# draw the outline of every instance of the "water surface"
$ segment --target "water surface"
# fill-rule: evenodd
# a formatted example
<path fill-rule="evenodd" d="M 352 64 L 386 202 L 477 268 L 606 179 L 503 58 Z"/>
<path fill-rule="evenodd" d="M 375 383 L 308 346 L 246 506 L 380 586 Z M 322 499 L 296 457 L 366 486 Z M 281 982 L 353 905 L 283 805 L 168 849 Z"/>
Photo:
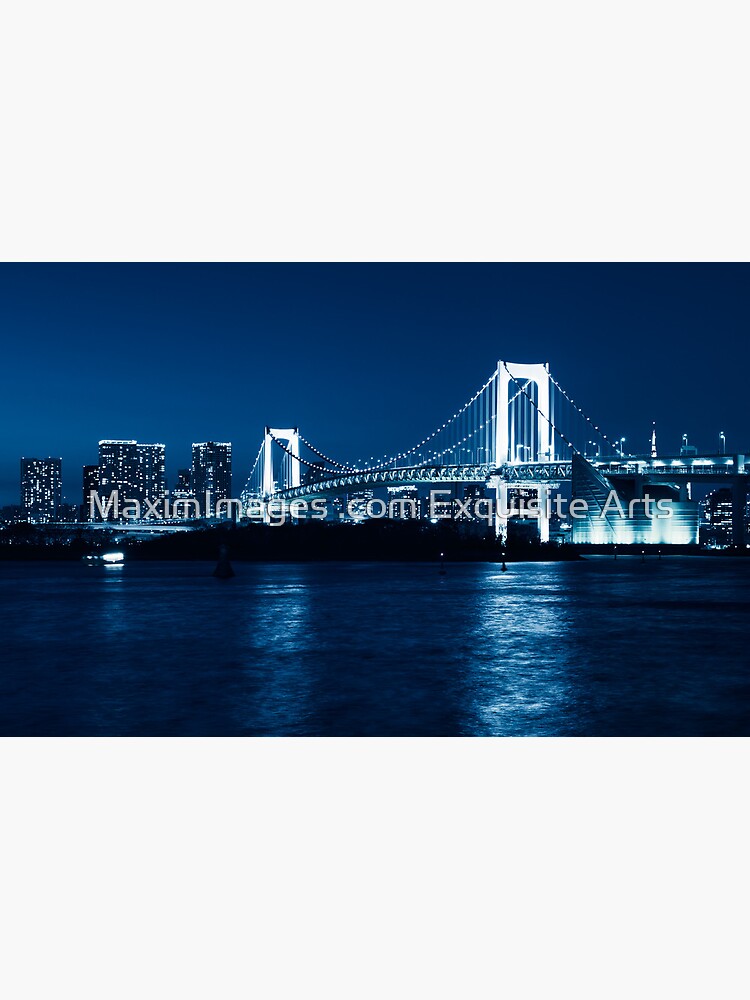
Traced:
<path fill-rule="evenodd" d="M 92 567 L 77 563 L 0 563 L 0 734 L 9 735 L 750 735 L 750 655 L 748 651 L 750 560 L 678 557 L 622 558 L 511 566 L 506 574 L 495 564 L 452 564 L 443 578 L 432 564 L 235 564 L 236 576 L 228 581 L 213 579 L 209 563 L 130 563 L 122 567 Z"/>

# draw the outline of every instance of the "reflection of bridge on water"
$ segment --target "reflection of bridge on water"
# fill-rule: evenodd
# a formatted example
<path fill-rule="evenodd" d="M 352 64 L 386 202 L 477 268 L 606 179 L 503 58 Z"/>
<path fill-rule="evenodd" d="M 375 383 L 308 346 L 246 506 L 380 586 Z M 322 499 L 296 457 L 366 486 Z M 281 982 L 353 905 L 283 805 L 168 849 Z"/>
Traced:
<path fill-rule="evenodd" d="M 748 485 L 744 455 L 687 455 L 658 457 L 654 438 L 651 456 L 625 454 L 623 440 L 608 437 L 554 379 L 547 364 L 513 364 L 500 361 L 494 373 L 461 409 L 410 449 L 355 464 L 333 460 L 301 435 L 298 428 L 276 429 L 267 427 L 243 494 L 243 500 L 286 501 L 330 498 L 353 491 L 412 486 L 436 489 L 445 484 L 478 484 L 494 492 L 499 511 L 507 507 L 507 490 L 515 486 L 535 487 L 541 501 L 563 482 L 571 482 L 574 495 L 584 493 L 595 509 L 601 506 L 601 491 L 606 487 L 639 497 L 648 487 L 671 492 L 680 509 L 682 533 L 672 538 L 663 526 L 658 538 L 649 526 L 627 527 L 607 520 L 595 534 L 599 541 L 697 541 L 697 509 L 689 511 L 692 482 L 725 484 L 731 487 L 735 511 L 734 538 L 738 544 L 744 537 L 744 508 Z M 549 518 L 539 518 L 541 540 L 549 538 Z M 504 531 L 505 522 L 501 516 L 495 526 Z M 594 448 L 596 458 L 584 457 Z"/>

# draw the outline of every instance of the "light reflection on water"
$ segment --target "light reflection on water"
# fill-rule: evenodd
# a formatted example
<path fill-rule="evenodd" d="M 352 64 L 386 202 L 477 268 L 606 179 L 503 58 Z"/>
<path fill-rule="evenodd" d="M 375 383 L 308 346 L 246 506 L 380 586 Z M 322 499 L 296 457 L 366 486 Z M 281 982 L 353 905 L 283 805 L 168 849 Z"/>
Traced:
<path fill-rule="evenodd" d="M 479 606 L 473 633 L 475 647 L 482 651 L 472 665 L 472 698 L 468 710 L 474 712 L 473 731 L 495 735 L 522 735 L 531 730 L 539 734 L 552 732 L 564 715 L 571 696 L 568 674 L 567 620 L 562 576 L 509 573 L 493 573 L 487 578 L 488 599 L 485 606 Z M 533 576 L 534 601 L 528 601 L 528 589 Z"/>
<path fill-rule="evenodd" d="M 252 605 L 244 607 L 240 617 L 238 634 L 243 654 L 238 667 L 245 681 L 241 696 L 232 709 L 232 726 L 241 731 L 248 729 L 269 733 L 297 734 L 303 732 L 310 699 L 314 698 L 313 677 L 310 670 L 300 668 L 308 650 L 311 610 L 309 602 L 311 588 L 304 582 L 293 580 L 268 582 L 259 581 L 253 591 Z"/>
<path fill-rule="evenodd" d="M 205 563 L 130 563 L 119 569 L 50 563 L 0 563 L 0 627 L 3 633 L 0 678 L 0 730 L 3 734 L 262 735 L 676 735 L 750 734 L 750 657 L 747 652 L 750 561 L 670 557 L 661 560 L 595 559 L 572 563 L 511 565 L 508 573 L 484 564 L 450 565 L 444 578 L 429 564 L 236 564 L 232 581 L 215 580 Z"/>

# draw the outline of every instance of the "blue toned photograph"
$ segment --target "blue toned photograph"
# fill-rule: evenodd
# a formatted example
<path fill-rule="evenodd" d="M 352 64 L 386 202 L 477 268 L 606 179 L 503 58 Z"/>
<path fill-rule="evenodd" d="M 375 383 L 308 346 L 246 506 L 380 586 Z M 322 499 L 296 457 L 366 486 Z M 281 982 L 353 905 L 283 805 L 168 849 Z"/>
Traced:
<path fill-rule="evenodd" d="M 750 736 L 750 424 L 747 405 L 750 362 L 750 269 L 740 264 L 0 264 L 0 321 L 3 333 L 0 476 L 0 736 Z"/>

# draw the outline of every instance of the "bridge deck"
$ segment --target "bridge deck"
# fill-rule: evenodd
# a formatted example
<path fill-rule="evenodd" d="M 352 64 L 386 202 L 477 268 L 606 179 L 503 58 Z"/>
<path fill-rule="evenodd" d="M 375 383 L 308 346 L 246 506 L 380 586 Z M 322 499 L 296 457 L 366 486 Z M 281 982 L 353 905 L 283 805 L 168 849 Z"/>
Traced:
<path fill-rule="evenodd" d="M 360 488 L 417 485 L 435 485 L 455 483 L 488 483 L 492 480 L 509 483 L 546 484 L 570 481 L 572 473 L 572 461 L 506 463 L 499 466 L 491 463 L 456 465 L 425 465 L 361 471 L 334 476 L 277 491 L 274 497 L 287 500 L 318 497 Z M 726 481 L 731 477 L 747 479 L 743 455 L 719 456 L 670 456 L 662 459 L 634 457 L 615 462 L 591 462 L 603 475 L 614 477 L 639 475 L 652 481 L 669 482 L 685 482 L 697 478 L 703 481 Z"/>

